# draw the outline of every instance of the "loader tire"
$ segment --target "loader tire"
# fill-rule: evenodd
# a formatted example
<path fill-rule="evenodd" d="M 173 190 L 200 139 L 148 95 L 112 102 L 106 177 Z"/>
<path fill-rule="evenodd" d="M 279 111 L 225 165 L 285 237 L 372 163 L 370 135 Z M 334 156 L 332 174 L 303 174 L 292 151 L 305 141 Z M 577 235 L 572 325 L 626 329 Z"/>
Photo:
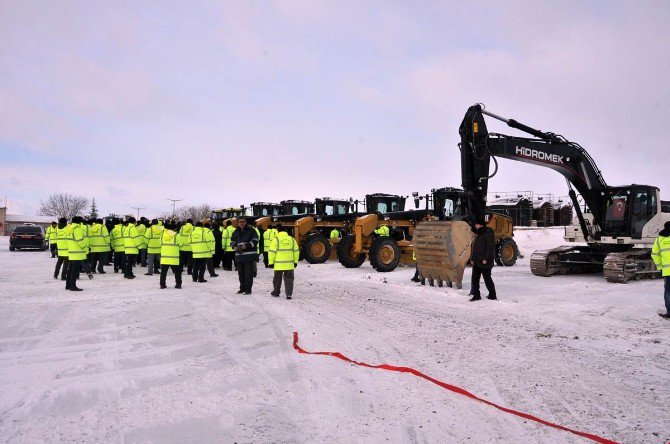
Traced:
<path fill-rule="evenodd" d="M 518 248 L 516 243 L 513 239 L 509 238 L 503 238 L 498 244 L 496 250 L 495 260 L 498 265 L 507 266 L 512 266 L 516 263 L 519 253 Z"/>
<path fill-rule="evenodd" d="M 331 244 L 322 234 L 313 234 L 308 236 L 304 243 L 302 251 L 302 257 L 311 264 L 320 264 L 326 262 L 330 256 L 331 252 Z"/>
<path fill-rule="evenodd" d="M 369 256 L 370 262 L 374 269 L 380 272 L 389 272 L 395 270 L 400 260 L 401 253 L 400 249 L 395 240 L 389 237 L 379 237 L 372 241 L 369 251 Z"/>
<path fill-rule="evenodd" d="M 365 254 L 357 254 L 353 251 L 355 242 L 355 235 L 350 234 L 344 236 L 337 245 L 337 256 L 340 263 L 347 268 L 358 268 L 365 262 Z"/>

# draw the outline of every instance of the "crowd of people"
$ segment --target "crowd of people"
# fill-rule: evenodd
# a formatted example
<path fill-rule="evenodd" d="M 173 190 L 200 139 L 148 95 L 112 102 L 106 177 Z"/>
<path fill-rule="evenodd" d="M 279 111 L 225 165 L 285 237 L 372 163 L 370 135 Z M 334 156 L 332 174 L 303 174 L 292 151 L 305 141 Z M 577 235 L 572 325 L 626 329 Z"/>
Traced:
<path fill-rule="evenodd" d="M 114 273 L 122 273 L 125 279 L 135 279 L 134 269 L 146 267 L 146 276 L 159 275 L 159 285 L 161 289 L 167 288 L 167 277 L 169 270 L 173 273 L 177 290 L 183 287 L 182 275 L 185 271 L 194 283 L 206 283 L 205 272 L 211 277 L 218 277 L 217 268 L 227 271 L 237 270 L 240 286 L 238 294 L 252 294 L 253 279 L 257 276 L 258 263 L 261 257 L 266 268 L 274 268 L 272 296 L 279 297 L 283 280 L 287 299 L 292 299 L 294 271 L 299 259 L 299 246 L 282 225 L 271 226 L 262 233 L 244 217 L 226 221 L 222 224 L 207 220 L 194 223 L 191 218 L 183 222 L 172 220 L 166 221 L 142 218 L 138 221 L 133 217 L 109 220 L 105 223 L 102 219 L 85 220 L 77 215 L 70 221 L 64 218 L 52 223 L 45 233 L 50 242 L 52 258 L 57 258 L 53 276 L 66 282 L 65 289 L 72 291 L 83 291 L 77 284 L 80 274 L 85 273 L 90 280 L 97 274 L 106 274 L 105 267 L 113 267 Z"/>
<path fill-rule="evenodd" d="M 45 235 L 50 242 L 52 258 L 57 258 L 53 278 L 66 280 L 66 290 L 82 291 L 76 284 L 82 271 L 92 280 L 94 274 L 105 274 L 104 266 L 113 266 L 114 273 L 122 272 L 125 279 L 135 279 L 134 268 L 147 267 L 146 275 L 160 274 L 159 285 L 161 289 L 167 288 L 167 274 L 171 270 L 175 278 L 175 288 L 182 289 L 182 275 L 185 270 L 195 283 L 206 283 L 205 272 L 211 277 L 219 277 L 215 270 L 220 267 L 227 271 L 237 270 L 240 284 L 239 294 L 251 294 L 254 278 L 257 274 L 257 265 L 262 255 L 265 267 L 274 268 L 272 296 L 279 297 L 283 281 L 287 299 L 292 299 L 294 275 L 299 259 L 299 246 L 282 225 L 271 226 L 262 232 L 243 217 L 237 219 L 237 226 L 229 219 L 222 224 L 188 220 L 184 222 L 140 219 L 129 217 L 125 220 L 113 219 L 103 223 L 102 219 L 86 220 L 77 216 L 69 222 L 64 218 L 52 223 Z M 487 299 L 497 300 L 496 289 L 490 273 L 494 263 L 495 241 L 493 232 L 482 219 L 473 223 L 474 238 L 470 263 L 472 267 L 470 301 L 481 300 L 479 286 L 482 276 L 488 291 Z M 670 320 L 670 222 L 667 222 L 652 247 L 651 256 L 665 281 L 664 296 L 666 313 L 659 313 L 663 317 Z M 375 234 L 388 236 L 388 226 L 376 229 Z M 339 238 L 340 232 L 334 228 L 329 236 Z M 419 281 L 418 267 L 412 281 Z"/>

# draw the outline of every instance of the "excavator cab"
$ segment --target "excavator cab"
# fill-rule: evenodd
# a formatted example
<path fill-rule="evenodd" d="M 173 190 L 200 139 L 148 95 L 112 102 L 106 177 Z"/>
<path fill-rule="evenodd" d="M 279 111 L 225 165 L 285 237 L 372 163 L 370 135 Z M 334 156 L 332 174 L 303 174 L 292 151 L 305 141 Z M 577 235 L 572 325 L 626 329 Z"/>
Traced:
<path fill-rule="evenodd" d="M 658 213 L 658 195 L 659 191 L 656 187 L 640 185 L 634 185 L 627 187 L 612 187 L 603 192 L 603 220 L 600 225 L 600 235 L 610 237 L 630 237 L 634 239 L 642 239 L 644 226 Z"/>

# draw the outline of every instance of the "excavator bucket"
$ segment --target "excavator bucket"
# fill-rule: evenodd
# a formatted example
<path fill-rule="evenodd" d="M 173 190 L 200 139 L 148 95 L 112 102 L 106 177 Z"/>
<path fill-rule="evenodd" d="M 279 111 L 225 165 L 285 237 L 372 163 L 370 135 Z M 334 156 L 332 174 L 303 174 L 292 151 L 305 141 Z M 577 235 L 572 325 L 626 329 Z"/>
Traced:
<path fill-rule="evenodd" d="M 415 252 L 419 274 L 422 284 L 427 280 L 432 287 L 436 281 L 438 286 L 442 287 L 444 282 L 449 288 L 455 284 L 457 289 L 461 289 L 465 267 L 470 259 L 473 234 L 468 223 L 460 221 L 451 222 L 437 221 L 421 222 L 416 226 L 413 237 Z"/>

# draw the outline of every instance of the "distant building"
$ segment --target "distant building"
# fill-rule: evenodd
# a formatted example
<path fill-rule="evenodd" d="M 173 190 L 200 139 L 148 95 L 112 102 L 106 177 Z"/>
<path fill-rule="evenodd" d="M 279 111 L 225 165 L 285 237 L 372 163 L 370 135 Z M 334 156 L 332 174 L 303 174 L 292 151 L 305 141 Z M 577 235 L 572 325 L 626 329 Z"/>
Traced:
<path fill-rule="evenodd" d="M 553 204 L 554 206 L 554 221 L 553 219 L 554 226 L 563 226 L 572 225 L 573 215 L 573 209 L 572 205 L 568 204 L 563 204 L 563 202 L 559 200 L 558 202 Z"/>
<path fill-rule="evenodd" d="M 5 236 L 9 236 L 13 231 L 16 226 L 30 223 L 41 226 L 45 229 L 50 225 L 50 223 L 56 219 L 49 216 L 33 216 L 25 215 L 7 214 L 7 207 L 0 207 L 0 235 Z"/>
<path fill-rule="evenodd" d="M 521 196 L 514 197 L 497 197 L 489 199 L 487 209 L 490 211 L 505 215 L 511 217 L 514 226 L 530 226 L 533 218 L 533 209 L 531 201 L 529 198 Z"/>
<path fill-rule="evenodd" d="M 533 220 L 537 221 L 537 226 L 544 227 L 549 227 L 554 225 L 554 207 L 552 202 L 541 197 L 537 197 L 539 198 L 533 199 Z"/>

